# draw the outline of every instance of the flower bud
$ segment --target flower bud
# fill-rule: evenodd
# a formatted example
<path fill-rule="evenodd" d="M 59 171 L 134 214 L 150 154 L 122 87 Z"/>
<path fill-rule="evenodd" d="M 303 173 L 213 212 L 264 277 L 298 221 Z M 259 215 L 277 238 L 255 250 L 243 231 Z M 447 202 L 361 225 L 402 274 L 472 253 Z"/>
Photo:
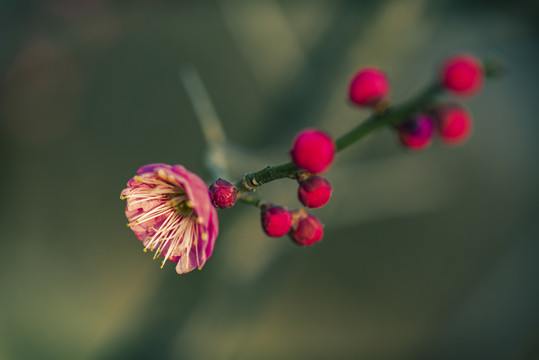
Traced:
<path fill-rule="evenodd" d="M 296 166 L 311 173 L 316 174 L 325 172 L 330 166 L 334 158 L 335 149 L 335 145 L 331 137 L 327 134 L 321 131 L 314 129 L 305 129 L 297 135 L 294 141 L 292 149 L 290 152 L 292 160 Z"/>
<path fill-rule="evenodd" d="M 441 71 L 441 84 L 447 89 L 458 95 L 465 96 L 469 96 L 475 94 L 481 89 L 484 79 L 484 74 L 483 65 L 481 61 L 473 55 L 465 54 L 460 54 L 449 58 L 442 66 Z"/>
<path fill-rule="evenodd" d="M 332 188 L 329 182 L 325 178 L 318 176 L 313 176 L 301 182 L 298 191 L 298 197 L 302 204 L 310 208 L 319 208 L 324 206 L 329 201 L 332 192 Z"/>
<path fill-rule="evenodd" d="M 234 185 L 233 185 L 227 181 L 220 178 L 212 184 L 209 189 L 211 199 L 213 203 L 216 208 L 223 209 L 232 207 L 236 203 L 237 197 L 237 190 Z"/>
<path fill-rule="evenodd" d="M 275 237 L 279 237 L 283 236 L 289 232 L 291 227 L 292 217 L 286 208 L 279 206 L 270 206 L 262 211 L 261 218 L 262 226 L 264 231 L 268 236 Z"/>
<path fill-rule="evenodd" d="M 302 209 L 292 211 L 293 222 L 290 234 L 293 241 L 300 246 L 310 246 L 317 242 L 321 241 L 323 234 L 323 225 L 315 215 L 309 213 Z"/>
<path fill-rule="evenodd" d="M 429 146 L 432 141 L 432 138 L 434 127 L 432 119 L 427 115 L 423 114 L 419 114 L 397 127 L 399 138 L 402 144 L 410 150 L 415 151 L 421 150 Z"/>
<path fill-rule="evenodd" d="M 361 106 L 376 106 L 381 101 L 387 98 L 389 91 L 389 85 L 386 76 L 382 71 L 374 67 L 366 67 L 357 72 L 353 77 L 349 86 L 349 98 L 354 103 Z"/>
<path fill-rule="evenodd" d="M 455 104 L 442 106 L 435 110 L 435 117 L 438 133 L 442 141 L 447 144 L 454 145 L 464 142 L 469 136 L 472 130 L 472 121 L 471 114 L 464 108 Z"/>

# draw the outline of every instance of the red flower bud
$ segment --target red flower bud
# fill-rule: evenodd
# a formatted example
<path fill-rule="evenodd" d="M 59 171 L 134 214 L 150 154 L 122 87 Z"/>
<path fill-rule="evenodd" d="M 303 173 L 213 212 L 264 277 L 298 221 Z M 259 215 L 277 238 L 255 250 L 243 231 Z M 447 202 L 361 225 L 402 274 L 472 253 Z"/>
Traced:
<path fill-rule="evenodd" d="M 482 86 L 484 78 L 484 72 L 482 62 L 474 56 L 467 54 L 462 54 L 451 57 L 442 65 L 441 72 L 441 81 L 444 87 L 449 90 L 458 95 L 465 96 L 469 96 L 478 92 Z"/>
<path fill-rule="evenodd" d="M 402 144 L 410 150 L 415 151 L 421 150 L 427 147 L 431 144 L 434 127 L 432 119 L 427 115 L 419 114 L 397 127 L 399 138 Z"/>
<path fill-rule="evenodd" d="M 354 103 L 361 106 L 375 106 L 389 95 L 389 85 L 385 75 L 382 71 L 374 67 L 366 67 L 357 72 L 353 77 L 349 86 L 349 98 Z"/>
<path fill-rule="evenodd" d="M 209 187 L 210 196 L 215 207 L 220 209 L 229 208 L 233 206 L 236 202 L 237 198 L 237 190 L 234 185 L 223 179 L 218 179 Z"/>
<path fill-rule="evenodd" d="M 294 242 L 301 246 L 310 246 L 317 242 L 321 241 L 323 234 L 323 225 L 316 216 L 301 209 L 292 211 L 293 222 L 290 234 L 291 237 Z"/>
<path fill-rule="evenodd" d="M 313 176 L 301 182 L 298 191 L 298 197 L 302 204 L 310 208 L 318 208 L 322 207 L 329 201 L 332 192 L 332 188 L 330 184 L 326 179 L 319 176 Z"/>
<path fill-rule="evenodd" d="M 262 211 L 261 218 L 262 226 L 264 231 L 268 236 L 275 237 L 279 237 L 283 236 L 289 232 L 291 227 L 292 217 L 286 208 L 279 206 L 270 206 Z"/>
<path fill-rule="evenodd" d="M 442 141 L 447 144 L 455 145 L 463 142 L 470 136 L 472 129 L 472 118 L 470 113 L 464 108 L 458 105 L 453 104 L 449 105 L 443 106 L 435 110 L 435 116 L 438 133 Z"/>
<path fill-rule="evenodd" d="M 305 129 L 297 135 L 290 153 L 293 161 L 296 166 L 311 173 L 316 174 L 325 172 L 330 166 L 334 158 L 335 149 L 335 145 L 331 137 L 327 134 L 321 131 L 314 129 Z"/>

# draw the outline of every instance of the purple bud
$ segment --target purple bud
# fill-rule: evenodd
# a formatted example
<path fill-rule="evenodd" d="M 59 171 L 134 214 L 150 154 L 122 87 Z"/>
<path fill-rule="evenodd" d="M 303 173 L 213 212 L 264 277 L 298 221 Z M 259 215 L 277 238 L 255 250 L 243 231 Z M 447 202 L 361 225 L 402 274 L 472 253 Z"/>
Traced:
<path fill-rule="evenodd" d="M 275 237 L 279 237 L 283 236 L 289 232 L 290 230 L 292 219 L 291 215 L 287 209 L 281 206 L 270 206 L 263 210 L 261 214 L 261 218 L 263 230 L 268 236 Z"/>
<path fill-rule="evenodd" d="M 302 204 L 310 208 L 318 208 L 322 207 L 327 204 L 331 196 L 332 188 L 330 184 L 326 179 L 319 176 L 313 176 L 301 182 L 298 191 L 298 197 Z"/>
<path fill-rule="evenodd" d="M 213 203 L 216 208 L 223 209 L 232 207 L 236 203 L 237 197 L 237 189 L 232 184 L 227 181 L 222 179 L 219 179 L 210 186 L 209 190 L 211 198 Z"/>

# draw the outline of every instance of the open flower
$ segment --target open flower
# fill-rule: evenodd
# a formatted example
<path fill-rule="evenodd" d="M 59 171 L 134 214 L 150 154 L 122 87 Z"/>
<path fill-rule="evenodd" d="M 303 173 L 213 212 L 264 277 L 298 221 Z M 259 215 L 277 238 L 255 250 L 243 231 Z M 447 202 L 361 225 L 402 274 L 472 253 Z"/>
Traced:
<path fill-rule="evenodd" d="M 144 251 L 148 249 L 155 250 L 154 260 L 160 255 L 164 257 L 161 268 L 167 260 L 177 262 L 176 271 L 180 274 L 202 267 L 213 252 L 215 240 L 218 234 L 218 220 L 216 211 L 211 202 L 207 186 L 200 177 L 179 165 L 151 164 L 138 168 L 137 175 L 128 181 L 127 188 L 122 191 L 121 198 L 127 199 L 126 214 L 129 221 L 128 225 L 145 246 Z"/>

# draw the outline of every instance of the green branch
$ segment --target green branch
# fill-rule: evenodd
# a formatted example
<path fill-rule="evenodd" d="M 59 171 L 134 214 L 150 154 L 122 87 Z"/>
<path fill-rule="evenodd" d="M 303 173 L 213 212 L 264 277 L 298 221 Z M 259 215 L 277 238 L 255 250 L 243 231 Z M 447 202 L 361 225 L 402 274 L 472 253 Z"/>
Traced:
<path fill-rule="evenodd" d="M 405 121 L 408 117 L 424 108 L 427 105 L 441 92 L 441 88 L 436 85 L 428 88 L 423 94 L 412 100 L 400 106 L 387 109 L 384 113 L 377 115 L 372 115 L 356 127 L 336 140 L 336 149 L 338 153 L 377 129 L 386 125 L 396 125 Z M 303 171 L 295 166 L 292 162 L 287 163 L 275 166 L 269 166 L 261 170 L 246 174 L 240 182 L 236 184 L 240 192 L 251 191 L 262 185 L 281 178 L 290 178 L 295 179 L 299 173 Z"/>
<path fill-rule="evenodd" d="M 430 108 L 438 96 L 442 94 L 444 90 L 440 84 L 437 82 L 427 88 L 416 97 L 398 106 L 391 107 L 379 114 L 372 115 L 356 127 L 340 137 L 336 141 L 336 151 L 338 152 L 343 150 L 381 127 L 388 125 L 396 126 L 404 122 L 414 114 Z M 253 204 L 251 200 L 246 201 L 241 197 L 242 193 L 253 191 L 258 187 L 262 185 L 281 178 L 290 178 L 295 179 L 303 170 L 299 169 L 291 162 L 275 166 L 269 166 L 261 170 L 244 175 L 243 179 L 239 182 L 236 185 L 240 194 L 239 200 L 244 202 Z M 503 73 L 505 69 L 499 62 L 484 60 L 485 78 L 494 78 L 498 77 Z"/>

